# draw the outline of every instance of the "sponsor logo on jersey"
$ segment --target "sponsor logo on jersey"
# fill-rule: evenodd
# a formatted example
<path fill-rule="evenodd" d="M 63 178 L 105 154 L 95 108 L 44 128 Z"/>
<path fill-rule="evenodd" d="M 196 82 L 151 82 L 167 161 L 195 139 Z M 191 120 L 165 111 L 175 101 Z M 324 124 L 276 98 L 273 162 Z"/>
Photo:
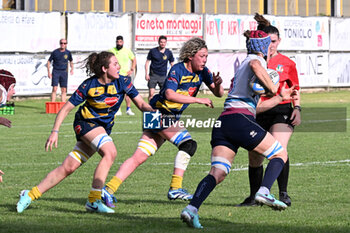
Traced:
<path fill-rule="evenodd" d="M 127 89 L 130 89 L 133 85 L 131 82 L 127 87 Z"/>
<path fill-rule="evenodd" d="M 82 98 L 83 98 L 83 94 L 77 89 L 76 91 L 77 95 L 81 97 Z"/>
<path fill-rule="evenodd" d="M 113 94 L 111 95 L 117 94 L 117 91 L 114 85 L 109 85 L 107 89 L 107 93 L 109 94 Z"/>
<path fill-rule="evenodd" d="M 105 88 L 101 86 L 101 87 L 90 88 L 88 92 L 88 96 L 89 95 L 93 97 L 99 96 L 105 93 Z"/>
<path fill-rule="evenodd" d="M 75 132 L 78 134 L 80 134 L 81 130 L 82 129 L 80 125 L 78 125 L 74 127 Z"/>
<path fill-rule="evenodd" d="M 283 72 L 283 65 L 277 65 L 276 70 L 277 71 L 281 73 Z"/>
<path fill-rule="evenodd" d="M 109 97 L 105 99 L 105 102 L 107 105 L 112 107 L 113 106 L 118 102 L 119 98 L 115 97 Z"/>
<path fill-rule="evenodd" d="M 250 135 L 253 139 L 257 134 L 258 133 L 254 130 L 253 129 L 250 133 Z"/>
<path fill-rule="evenodd" d="M 168 80 L 169 81 L 177 83 L 177 80 L 175 78 L 171 77 L 169 77 Z"/>
<path fill-rule="evenodd" d="M 199 81 L 199 77 L 197 74 L 194 78 L 191 74 L 191 76 L 182 76 L 180 83 L 180 84 L 184 83 L 197 82 Z"/>
<path fill-rule="evenodd" d="M 95 125 L 96 124 L 89 122 L 88 122 L 89 125 L 92 129 Z"/>
<path fill-rule="evenodd" d="M 196 93 L 197 88 L 195 87 L 190 87 L 188 90 L 189 95 L 192 96 Z"/>

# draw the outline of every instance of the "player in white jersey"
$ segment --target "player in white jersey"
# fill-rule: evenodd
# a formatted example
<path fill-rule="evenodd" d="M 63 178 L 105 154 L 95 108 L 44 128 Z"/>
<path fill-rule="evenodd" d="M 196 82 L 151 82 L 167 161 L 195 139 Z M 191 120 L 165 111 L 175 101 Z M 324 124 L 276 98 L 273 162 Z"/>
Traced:
<path fill-rule="evenodd" d="M 249 83 L 255 78 L 258 78 L 261 84 L 265 87 L 266 95 L 271 96 L 276 94 L 278 86 L 274 85 L 266 70 L 266 60 L 271 39 L 265 32 L 258 30 L 256 31 L 247 31 L 243 34 L 248 38 L 246 44 L 248 52 L 248 56 L 238 69 L 233 79 L 229 93 L 224 105 L 224 110 L 218 119 L 221 123 L 221 127 L 213 128 L 211 144 L 212 145 L 211 164 L 211 169 L 208 175 L 199 183 L 190 203 L 181 213 L 181 219 L 191 227 L 198 228 L 202 228 L 199 221 L 198 210 L 202 203 L 209 195 L 216 185 L 223 181 L 231 169 L 231 165 L 239 147 L 242 147 L 249 151 L 255 151 L 270 160 L 265 173 L 264 179 L 260 188 L 255 197 L 256 202 L 267 205 L 275 209 L 282 210 L 287 207 L 284 203 L 277 200 L 269 193 L 272 185 L 278 176 L 287 158 L 287 154 L 279 142 L 269 133 L 258 125 L 255 120 L 256 108 L 258 104 L 259 96 L 255 95 Z M 294 87 L 287 89 L 284 88 L 280 96 L 283 99 L 291 98 Z"/>
<path fill-rule="evenodd" d="M 254 116 L 256 113 L 256 109 L 257 103 L 259 99 L 259 96 L 255 94 L 249 84 L 251 80 L 255 75 L 253 71 L 249 65 L 251 61 L 258 60 L 263 68 L 266 70 L 267 66 L 266 60 L 262 57 L 255 54 L 249 54 L 246 58 L 242 63 L 234 76 L 240 78 L 233 78 L 229 92 L 224 104 L 224 110 L 230 112 L 234 107 L 234 111 L 241 110 L 243 114 L 246 110 L 250 111 Z"/>

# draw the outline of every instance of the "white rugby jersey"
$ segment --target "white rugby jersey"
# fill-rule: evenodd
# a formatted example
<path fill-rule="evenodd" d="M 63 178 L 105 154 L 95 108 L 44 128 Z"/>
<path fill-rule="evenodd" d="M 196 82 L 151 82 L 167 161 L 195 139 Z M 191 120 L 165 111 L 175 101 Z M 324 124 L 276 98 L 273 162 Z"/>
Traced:
<path fill-rule="evenodd" d="M 249 54 L 246 58 L 241 64 L 235 74 L 233 79 L 231 81 L 231 86 L 224 104 L 224 115 L 229 114 L 229 112 L 235 112 L 235 113 L 239 112 L 246 113 L 247 109 L 252 115 L 256 116 L 256 109 L 257 103 L 259 99 L 259 95 L 255 95 L 252 89 L 249 84 L 252 79 L 253 79 L 255 75 L 250 66 L 249 63 L 252 60 L 259 60 L 262 66 L 267 70 L 267 64 L 264 58 L 261 57 L 254 54 Z"/>

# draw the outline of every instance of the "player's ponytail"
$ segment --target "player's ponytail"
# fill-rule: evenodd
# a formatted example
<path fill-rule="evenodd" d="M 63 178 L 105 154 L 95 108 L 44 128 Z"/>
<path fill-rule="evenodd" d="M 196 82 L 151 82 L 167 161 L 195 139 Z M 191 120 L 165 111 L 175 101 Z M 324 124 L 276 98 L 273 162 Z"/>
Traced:
<path fill-rule="evenodd" d="M 99 77 L 103 75 L 104 73 L 102 69 L 102 67 L 109 68 L 110 58 L 115 55 L 114 54 L 110 52 L 102 51 L 104 52 L 98 53 L 95 52 L 91 54 L 84 60 L 84 67 L 86 68 L 86 72 L 88 76 L 90 76 L 94 74 Z"/>
<path fill-rule="evenodd" d="M 278 37 L 279 39 L 279 31 L 277 27 L 271 25 L 270 21 L 269 21 L 263 17 L 265 16 L 259 15 L 261 14 L 256 13 L 254 17 L 254 18 L 258 23 L 258 25 L 257 29 L 260 30 L 261 30 L 268 34 L 276 34 Z"/>

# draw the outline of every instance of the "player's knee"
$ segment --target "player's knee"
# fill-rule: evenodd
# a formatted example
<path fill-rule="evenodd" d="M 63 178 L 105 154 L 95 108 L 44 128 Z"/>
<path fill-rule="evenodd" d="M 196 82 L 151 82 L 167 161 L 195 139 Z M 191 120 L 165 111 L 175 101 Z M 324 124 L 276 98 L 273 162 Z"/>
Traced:
<path fill-rule="evenodd" d="M 138 166 L 139 166 L 145 162 L 149 158 L 148 154 L 146 157 L 144 154 L 134 154 L 130 159 L 133 165 Z"/>
<path fill-rule="evenodd" d="M 195 153 L 197 149 L 197 145 L 196 141 L 192 140 L 194 139 L 189 139 L 191 140 L 188 140 L 184 142 L 178 147 L 179 149 L 180 150 L 185 152 L 191 156 L 192 157 Z"/>
<path fill-rule="evenodd" d="M 249 154 L 249 166 L 252 167 L 258 167 L 262 166 L 265 158 L 259 154 L 253 151 L 250 151 Z"/>
<path fill-rule="evenodd" d="M 115 148 L 114 149 L 110 149 L 104 152 L 103 158 L 104 157 L 113 163 L 117 156 L 117 152 Z"/>
<path fill-rule="evenodd" d="M 81 164 L 76 166 L 72 163 L 63 163 L 60 167 L 61 171 L 60 169 L 60 173 L 65 175 L 65 177 L 66 177 L 72 174 Z"/>

